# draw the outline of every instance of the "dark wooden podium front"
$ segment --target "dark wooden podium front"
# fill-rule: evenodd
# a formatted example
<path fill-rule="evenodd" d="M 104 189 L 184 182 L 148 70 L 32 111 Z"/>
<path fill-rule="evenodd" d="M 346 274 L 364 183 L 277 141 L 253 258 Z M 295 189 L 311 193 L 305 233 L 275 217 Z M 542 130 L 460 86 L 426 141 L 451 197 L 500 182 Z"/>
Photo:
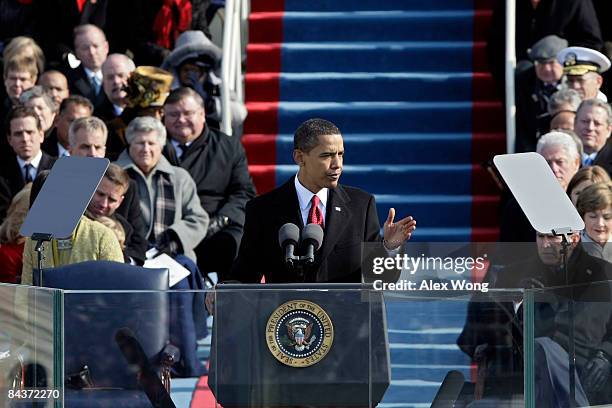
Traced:
<path fill-rule="evenodd" d="M 210 367 L 209 385 L 219 403 L 224 407 L 303 407 L 307 406 L 324 407 L 364 407 L 375 406 L 381 401 L 390 381 L 389 354 L 386 324 L 386 316 L 382 293 L 373 291 L 369 285 L 351 284 L 278 284 L 255 285 L 224 284 L 217 286 Z M 316 304 L 327 313 L 333 326 L 334 338 L 328 353 L 315 364 L 305 367 L 292 367 L 281 362 L 273 355 L 268 346 L 266 336 L 268 320 L 279 306 L 295 300 L 302 300 Z"/>

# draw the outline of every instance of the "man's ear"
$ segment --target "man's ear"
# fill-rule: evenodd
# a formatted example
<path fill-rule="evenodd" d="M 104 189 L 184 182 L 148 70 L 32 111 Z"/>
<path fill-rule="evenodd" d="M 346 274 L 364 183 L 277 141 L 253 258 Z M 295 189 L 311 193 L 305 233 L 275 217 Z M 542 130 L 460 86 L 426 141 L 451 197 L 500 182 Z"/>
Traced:
<path fill-rule="evenodd" d="M 304 154 L 301 150 L 295 149 L 294 149 L 293 153 L 293 157 L 294 161 L 298 166 L 302 166 L 303 164 L 303 154 Z"/>
<path fill-rule="evenodd" d="M 570 236 L 570 238 L 572 246 L 573 247 L 575 247 L 580 241 L 580 235 L 577 231 Z"/>

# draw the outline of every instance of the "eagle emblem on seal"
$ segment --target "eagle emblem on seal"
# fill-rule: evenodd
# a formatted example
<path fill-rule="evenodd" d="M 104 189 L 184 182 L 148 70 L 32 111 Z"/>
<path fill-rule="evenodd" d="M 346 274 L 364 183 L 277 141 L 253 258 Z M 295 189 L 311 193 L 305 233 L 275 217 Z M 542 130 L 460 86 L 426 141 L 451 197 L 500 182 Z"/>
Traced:
<path fill-rule="evenodd" d="M 296 318 L 286 323 L 287 335 L 289 341 L 286 345 L 293 348 L 297 351 L 301 351 L 309 349 L 312 343 L 316 341 L 316 335 L 312 335 L 313 323 L 303 318 Z"/>
<path fill-rule="evenodd" d="M 265 338 L 269 350 L 276 360 L 283 364 L 293 367 L 308 367 L 324 359 L 332 347 L 334 336 L 334 327 L 331 318 L 321 306 L 311 301 L 303 299 L 298 299 L 285 302 L 276 308 L 271 314 L 265 327 Z"/>

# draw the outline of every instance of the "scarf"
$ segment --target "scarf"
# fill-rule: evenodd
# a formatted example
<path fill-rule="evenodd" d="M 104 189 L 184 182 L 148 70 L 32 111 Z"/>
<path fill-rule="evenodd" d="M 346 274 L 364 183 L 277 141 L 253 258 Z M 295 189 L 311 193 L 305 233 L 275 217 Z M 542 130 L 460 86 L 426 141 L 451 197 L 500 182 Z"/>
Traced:
<path fill-rule="evenodd" d="M 156 242 L 164 231 L 166 231 L 170 225 L 172 225 L 174 221 L 176 206 L 173 186 L 169 175 L 159 171 L 156 176 L 157 190 L 157 197 L 155 203 L 155 210 L 153 227 L 151 241 Z"/>

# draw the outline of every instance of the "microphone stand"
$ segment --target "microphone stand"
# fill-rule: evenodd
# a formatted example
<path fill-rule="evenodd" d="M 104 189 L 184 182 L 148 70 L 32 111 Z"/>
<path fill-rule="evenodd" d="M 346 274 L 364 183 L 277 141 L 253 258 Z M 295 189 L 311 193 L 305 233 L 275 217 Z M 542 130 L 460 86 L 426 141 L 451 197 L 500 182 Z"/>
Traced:
<path fill-rule="evenodd" d="M 38 285 L 36 286 L 43 287 L 43 280 L 42 282 L 43 275 L 43 246 L 44 242 L 49 242 L 52 238 L 52 234 L 46 233 L 34 233 L 31 237 L 32 241 L 36 241 L 35 250 L 37 253 L 37 258 L 38 280 Z"/>
<path fill-rule="evenodd" d="M 576 407 L 575 389 L 576 363 L 575 340 L 575 315 L 574 317 L 575 307 L 573 297 L 573 289 L 570 292 L 571 295 L 568 300 L 569 327 L 569 331 L 568 335 L 569 339 L 568 351 L 569 359 L 569 389 L 570 393 L 569 398 L 569 406 L 572 408 Z M 571 245 L 570 236 L 572 232 L 570 228 L 562 228 L 558 229 L 555 229 L 551 232 L 556 236 L 561 236 L 562 238 L 561 248 L 562 262 L 562 267 L 565 277 L 565 285 L 569 288 L 570 282 L 569 278 L 568 259 L 569 249 Z"/>
<path fill-rule="evenodd" d="M 35 246 L 35 250 L 37 253 L 37 261 L 38 287 L 43 287 L 43 261 L 44 257 L 43 252 L 43 246 L 44 242 L 50 242 L 52 238 L 52 234 L 46 233 L 33 233 L 31 239 L 36 242 Z M 33 352 L 34 364 L 32 365 L 33 369 L 33 376 L 32 383 L 34 388 L 38 388 L 38 375 L 37 346 L 37 340 L 36 329 L 34 332 L 34 348 Z M 38 297 L 38 293 L 34 293 L 33 311 L 34 323 L 37 319 Z"/>
<path fill-rule="evenodd" d="M 314 277 L 308 275 L 312 274 L 308 274 L 309 268 L 313 263 L 309 257 L 305 256 L 295 256 L 295 255 L 291 258 L 293 262 L 287 262 L 287 267 L 292 271 L 296 273 L 297 279 L 299 283 L 311 283 L 315 282 Z M 307 279 L 308 276 L 311 279 Z"/>

